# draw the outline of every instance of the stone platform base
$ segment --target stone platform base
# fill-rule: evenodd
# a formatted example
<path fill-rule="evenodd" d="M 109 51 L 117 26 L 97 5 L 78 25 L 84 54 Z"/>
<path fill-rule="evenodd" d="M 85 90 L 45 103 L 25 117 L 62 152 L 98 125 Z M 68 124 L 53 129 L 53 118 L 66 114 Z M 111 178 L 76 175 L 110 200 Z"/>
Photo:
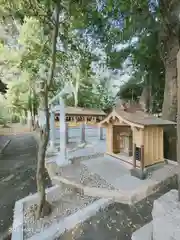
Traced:
<path fill-rule="evenodd" d="M 141 228 L 134 232 L 132 236 L 132 240 L 150 240 L 154 239 L 152 237 L 152 222 L 149 223 L 145 225 Z"/>
<path fill-rule="evenodd" d="M 176 190 L 172 190 L 155 200 L 154 202 L 152 214 L 153 221 L 150 223 L 144 226 L 135 232 L 134 232 L 132 236 L 132 240 L 179 240 L 180 238 L 180 203 L 178 200 L 178 191 Z"/>
<path fill-rule="evenodd" d="M 142 169 L 133 168 L 129 171 L 131 172 L 131 176 L 136 177 L 139 179 L 144 180 L 147 176 L 147 172 L 145 171 L 140 170 Z"/>

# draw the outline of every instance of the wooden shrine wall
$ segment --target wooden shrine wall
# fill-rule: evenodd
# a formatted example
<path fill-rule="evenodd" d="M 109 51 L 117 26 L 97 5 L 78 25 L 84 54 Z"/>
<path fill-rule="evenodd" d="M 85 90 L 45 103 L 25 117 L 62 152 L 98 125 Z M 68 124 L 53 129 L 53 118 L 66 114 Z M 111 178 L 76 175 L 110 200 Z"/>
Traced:
<path fill-rule="evenodd" d="M 108 153 L 112 153 L 113 151 L 113 125 L 112 124 L 108 124 L 106 128 L 106 139 L 107 151 Z"/>
<path fill-rule="evenodd" d="M 133 127 L 133 144 L 136 144 L 136 147 L 140 148 L 143 144 L 143 137 L 144 131 L 143 133 L 144 130 L 139 128 Z"/>
<path fill-rule="evenodd" d="M 164 161 L 164 154 L 163 147 L 164 149 L 163 142 L 163 129 L 162 127 L 154 126 L 144 127 L 144 156 L 145 166 L 149 166 L 156 163 Z"/>

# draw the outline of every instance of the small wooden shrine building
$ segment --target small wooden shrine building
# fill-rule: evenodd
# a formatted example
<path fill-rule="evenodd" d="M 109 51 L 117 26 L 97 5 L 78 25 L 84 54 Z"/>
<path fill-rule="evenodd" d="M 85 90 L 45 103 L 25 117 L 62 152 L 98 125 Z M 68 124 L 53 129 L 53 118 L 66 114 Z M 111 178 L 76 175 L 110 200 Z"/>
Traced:
<path fill-rule="evenodd" d="M 143 109 L 140 104 L 134 103 L 132 104 L 123 104 L 119 107 L 116 107 L 104 120 L 100 122 L 100 125 L 106 127 L 107 153 L 129 163 L 133 164 L 133 168 L 139 167 L 143 169 L 148 166 L 159 163 L 164 161 L 163 128 L 166 125 L 172 125 L 176 124 L 176 123 L 158 118 L 152 115 L 145 113 Z"/>
<path fill-rule="evenodd" d="M 66 120 L 68 122 L 98 122 L 102 121 L 105 117 L 106 115 L 104 111 L 97 109 L 92 109 L 76 107 L 67 106 L 66 108 L 65 106 Z M 57 105 L 56 107 L 55 105 L 53 109 L 55 114 L 55 119 L 58 120 L 59 120 L 60 110 L 60 106 Z"/>

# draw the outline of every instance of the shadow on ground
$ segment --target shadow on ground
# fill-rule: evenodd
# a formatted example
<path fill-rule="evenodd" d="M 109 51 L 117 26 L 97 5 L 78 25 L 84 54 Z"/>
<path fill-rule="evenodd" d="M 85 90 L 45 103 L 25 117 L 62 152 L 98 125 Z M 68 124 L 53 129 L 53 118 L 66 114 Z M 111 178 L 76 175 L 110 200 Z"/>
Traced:
<path fill-rule="evenodd" d="M 5 151 L 3 155 L 0 156 L 0 193 L 1 191 L 0 200 L 0 236 L 5 233 L 12 224 L 13 218 L 13 212 L 14 206 L 16 201 L 28 195 L 36 192 L 36 180 L 37 152 L 37 148 L 36 143 L 32 135 L 33 134 L 22 134 L 24 135 L 11 136 L 12 141 L 11 142 Z M 51 186 L 51 182 L 47 173 L 46 174 L 46 187 Z"/>
<path fill-rule="evenodd" d="M 154 200 L 158 198 L 162 195 L 167 192 L 171 189 L 177 189 L 177 180 L 175 179 L 170 183 L 172 184 L 164 185 L 161 190 L 143 200 L 131 207 L 130 206 L 117 203 L 112 204 L 105 209 L 99 212 L 84 223 L 77 226 L 77 228 L 70 232 L 65 233 L 65 234 L 57 239 L 55 240 L 67 240 L 71 239 L 80 240 L 130 240 L 133 232 L 152 220 L 151 211 L 152 213 L 153 204 Z"/>

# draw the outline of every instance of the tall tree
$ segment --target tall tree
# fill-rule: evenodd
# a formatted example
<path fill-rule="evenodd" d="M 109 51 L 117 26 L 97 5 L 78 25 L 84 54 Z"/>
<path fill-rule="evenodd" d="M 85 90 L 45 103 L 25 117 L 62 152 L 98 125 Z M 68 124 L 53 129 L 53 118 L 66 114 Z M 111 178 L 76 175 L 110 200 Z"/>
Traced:
<path fill-rule="evenodd" d="M 122 1 L 101 1 L 100 12 L 99 29 L 98 35 L 100 35 L 102 40 L 106 45 L 106 51 L 110 59 L 114 58 L 116 62 L 120 59 L 124 58 L 123 54 L 127 55 L 126 51 L 122 48 L 118 51 L 117 44 L 122 43 L 131 44 L 135 42 L 141 42 L 143 38 L 153 34 L 158 40 L 155 48 L 159 53 L 164 67 L 165 79 L 165 85 L 163 107 L 162 113 L 163 118 L 174 121 L 176 121 L 177 105 L 177 78 L 176 61 L 179 48 L 179 39 L 180 33 L 179 14 L 180 4 L 179 0 L 164 0 L 154 1 L 156 0 L 149 1 L 145 0 L 135 1 Z M 172 129 L 167 129 L 165 134 L 168 141 L 166 142 L 170 145 L 169 151 L 176 152 L 173 148 L 177 144 L 172 140 L 176 138 L 175 133 Z M 154 69 L 153 65 L 148 71 L 149 74 Z M 149 42 L 147 47 L 151 47 L 151 42 Z M 170 153 L 168 157 L 175 158 Z"/>
<path fill-rule="evenodd" d="M 37 218 L 43 217 L 45 215 L 49 214 L 50 210 L 50 206 L 46 201 L 44 177 L 45 175 L 45 159 L 46 149 L 49 137 L 49 121 L 48 98 L 48 93 L 51 86 L 53 82 L 54 77 L 54 73 L 56 65 L 56 45 L 58 36 L 59 22 L 59 17 L 60 13 L 64 8 L 58 0 L 54 2 L 48 1 L 33 1 L 34 4 L 32 5 L 32 1 L 16 1 L 18 2 L 12 1 L 7 2 L 4 6 L 3 11 L 6 17 L 9 15 L 13 16 L 14 18 L 18 17 L 24 23 L 24 27 L 21 32 L 20 41 L 22 51 L 20 56 L 20 60 L 18 66 L 21 69 L 26 69 L 30 73 L 33 78 L 35 73 L 37 78 L 39 68 L 40 68 L 42 61 L 48 67 L 49 64 L 49 72 L 48 79 L 42 79 L 43 85 L 41 90 L 40 105 L 44 112 L 45 118 L 45 122 L 41 125 L 40 134 L 41 140 L 39 143 L 38 157 L 37 176 L 37 189 L 40 195 L 40 202 L 38 206 L 37 213 Z M 49 46 L 46 44 L 52 42 L 52 48 L 48 53 Z M 28 29 L 28 24 L 30 24 L 32 28 Z M 50 52 L 50 58 L 47 58 L 47 56 Z M 25 18 L 26 15 L 29 18 Z"/>
<path fill-rule="evenodd" d="M 156 49 L 159 53 L 165 69 L 165 88 L 163 108 L 163 117 L 170 120 L 176 120 L 176 114 L 177 103 L 176 92 L 177 81 L 176 64 L 176 58 L 179 47 L 179 35 L 180 30 L 179 21 L 179 16 L 180 2 L 177 0 L 171 0 L 149 1 L 145 0 L 135 1 L 101 1 L 100 11 L 99 30 L 98 35 L 102 34 L 101 38 L 106 44 L 106 49 L 109 57 L 114 57 L 113 51 L 116 55 L 116 56 L 121 55 L 123 51 L 118 51 L 114 46 L 120 43 L 131 43 L 135 37 L 139 43 L 145 36 L 149 35 L 157 33 L 158 39 Z M 151 43 L 149 41 L 148 46 L 149 47 Z M 115 61 L 118 61 L 117 57 Z"/>
<path fill-rule="evenodd" d="M 87 1 L 76 1 L 76 2 L 69 0 L 62 1 L 58 0 L 52 1 L 48 0 L 38 1 L 25 0 L 25 1 L 20 0 L 16 1 L 15 0 L 6 2 L 1 0 L 1 11 L 6 17 L 13 16 L 14 19 L 18 18 L 22 23 L 26 20 L 25 16 L 33 20 L 34 18 L 40 23 L 40 27 L 33 30 L 34 32 L 29 33 L 29 38 L 26 38 L 26 43 L 30 42 L 34 43 L 26 49 L 23 49 L 22 56 L 19 66 L 20 68 L 31 69 L 37 77 L 40 65 L 44 65 L 49 68 L 49 74 L 47 79 L 41 78 L 41 89 L 40 106 L 45 115 L 45 120 L 41 125 L 40 131 L 41 135 L 41 140 L 39 144 L 37 176 L 37 187 L 40 194 L 40 201 L 37 212 L 37 218 L 49 213 L 50 207 L 46 201 L 44 180 L 45 164 L 45 156 L 49 135 L 49 122 L 48 99 L 49 93 L 54 85 L 54 78 L 56 67 L 56 56 L 67 51 L 69 45 L 73 46 L 71 39 L 70 28 L 76 30 L 79 26 L 80 28 L 85 25 L 81 23 L 83 14 L 91 9 L 92 5 Z M 49 46 L 42 39 L 43 35 L 47 36 L 47 42 L 52 43 L 52 47 L 49 52 Z M 32 37 L 39 32 L 38 41 L 32 41 Z M 57 50 L 57 43 L 63 47 Z M 43 33 L 40 32 L 41 27 L 43 27 Z M 36 54 L 40 55 L 37 59 Z M 36 23 L 33 27 L 37 27 Z M 46 57 L 50 54 L 50 58 Z"/>
<path fill-rule="evenodd" d="M 60 13 L 61 9 L 59 0 L 55 4 L 55 20 L 54 18 L 55 23 L 53 29 L 52 40 L 51 63 L 49 73 L 48 79 L 44 81 L 44 88 L 42 92 L 40 107 L 45 111 L 46 123 L 43 127 L 42 125 L 40 130 L 41 136 L 41 140 L 39 144 L 38 158 L 37 177 L 37 184 L 38 192 L 40 192 L 40 202 L 37 214 L 38 218 L 47 214 L 49 214 L 49 205 L 46 201 L 45 188 L 44 178 L 45 168 L 45 158 L 46 150 L 49 138 L 49 112 L 48 95 L 49 89 L 53 83 L 54 75 L 56 64 L 56 48 L 58 35 L 59 27 L 59 21 Z"/>

